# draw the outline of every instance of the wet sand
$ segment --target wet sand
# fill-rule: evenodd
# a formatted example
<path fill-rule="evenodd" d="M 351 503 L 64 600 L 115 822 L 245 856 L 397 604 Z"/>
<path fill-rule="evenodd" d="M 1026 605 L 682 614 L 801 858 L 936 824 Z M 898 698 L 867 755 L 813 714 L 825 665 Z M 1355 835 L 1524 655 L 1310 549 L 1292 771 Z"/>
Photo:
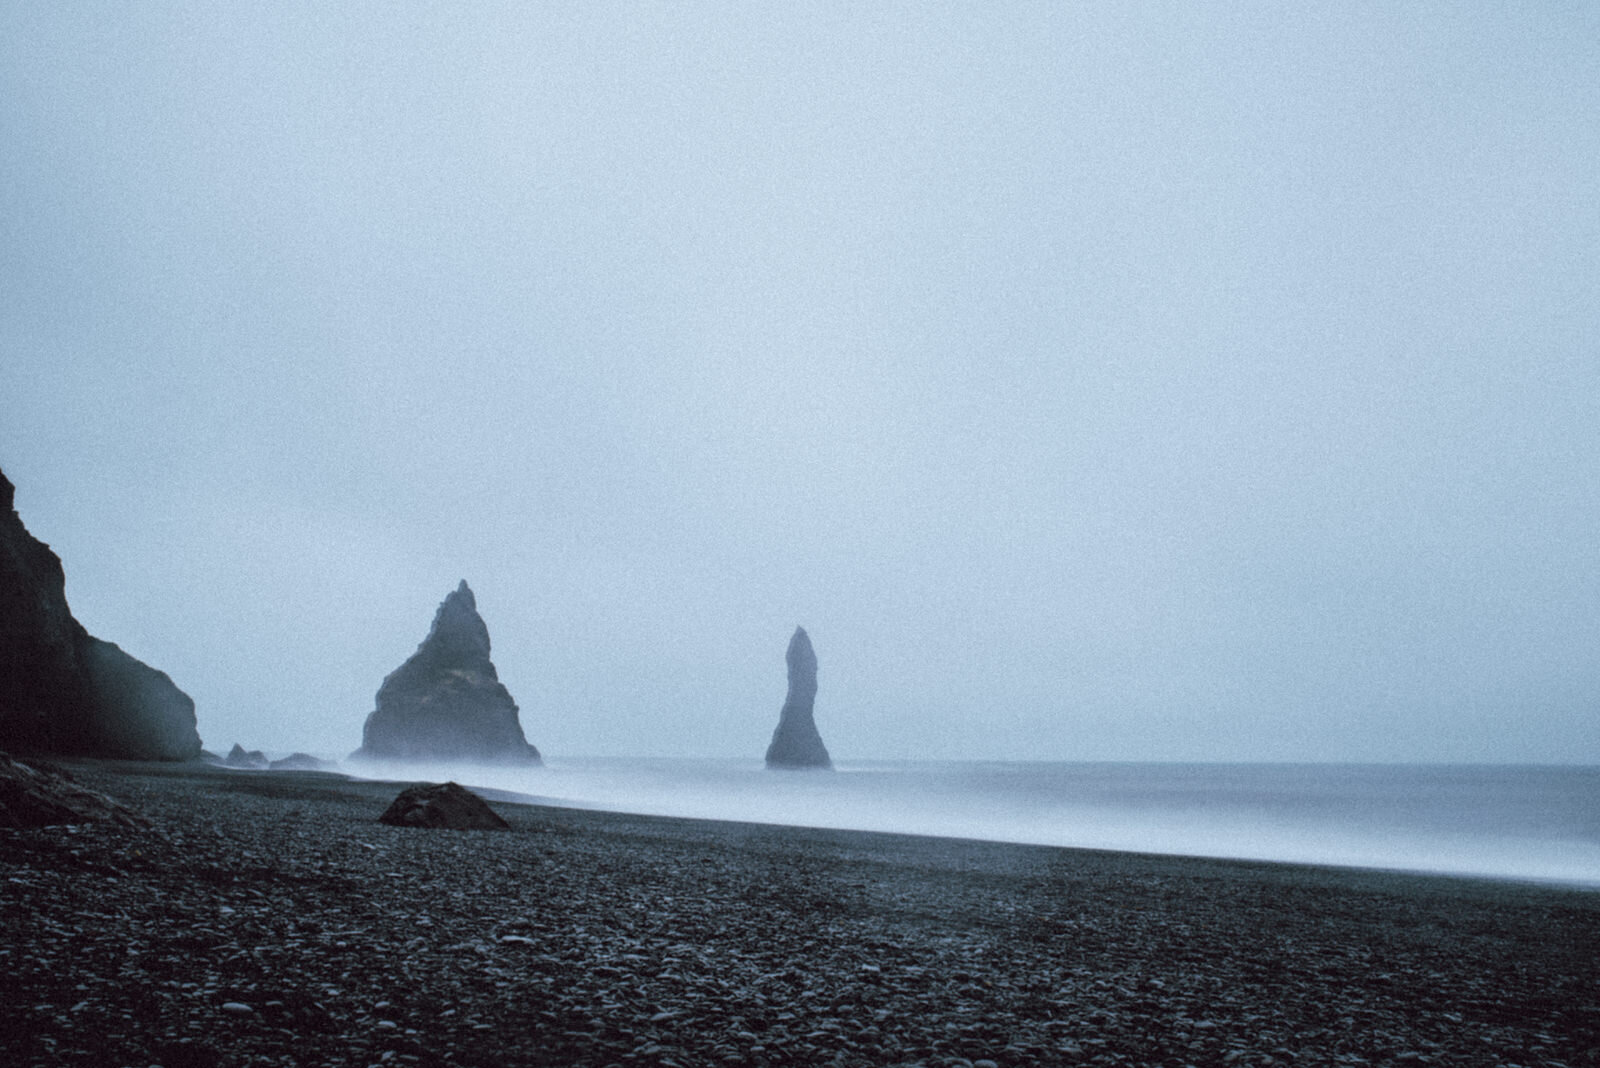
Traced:
<path fill-rule="evenodd" d="M 1600 1065 L 1600 892 L 1514 883 L 634 816 L 494 802 L 511 832 L 418 831 L 375 822 L 401 787 L 306 772 L 233 772 L 201 765 L 66 764 L 75 777 L 150 818 L 147 831 L 103 825 L 0 832 L 0 1064 L 163 1065 L 800 1065 Z"/>

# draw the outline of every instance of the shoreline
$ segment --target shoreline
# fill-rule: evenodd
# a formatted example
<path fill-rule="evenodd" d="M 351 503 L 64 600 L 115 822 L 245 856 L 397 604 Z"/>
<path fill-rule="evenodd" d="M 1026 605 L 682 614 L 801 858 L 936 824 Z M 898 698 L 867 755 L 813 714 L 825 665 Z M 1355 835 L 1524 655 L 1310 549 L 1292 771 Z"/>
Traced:
<path fill-rule="evenodd" d="M 754 761 L 582 759 L 520 775 L 489 765 L 387 765 L 361 774 L 400 782 L 417 775 L 527 796 L 533 803 L 606 811 L 1134 853 L 1148 855 L 1242 860 L 1491 879 L 1600 890 L 1600 844 L 1588 832 L 1587 805 L 1600 787 L 1600 768 L 1573 768 L 1587 788 L 1565 783 L 1549 797 L 1527 792 L 1523 766 L 1440 767 L 1420 764 L 1398 778 L 1377 765 L 1327 765 L 1308 781 L 1298 777 L 1305 765 L 1234 766 L 1250 772 L 1242 778 L 1187 764 L 915 762 L 918 774 L 875 776 L 881 765 L 839 768 L 835 774 L 773 773 Z M 1327 798 L 1331 777 L 1351 777 L 1374 787 L 1373 802 L 1341 781 L 1335 789 L 1348 793 L 1327 810 L 1282 803 L 1299 793 Z M 1461 787 L 1464 772 L 1473 790 L 1490 785 L 1467 806 L 1438 806 L 1427 798 Z M 1541 769 L 1534 769 L 1539 790 L 1551 789 Z M 1379 815 L 1387 806 L 1408 814 L 1394 819 Z M 1035 767 L 1058 773 L 1038 781 Z"/>
<path fill-rule="evenodd" d="M 1600 899 L 1592 891 L 1495 880 L 713 821 L 490 801 L 512 825 L 510 833 L 393 829 L 375 821 L 402 783 L 346 778 L 343 772 L 238 772 L 207 766 L 54 762 L 153 821 L 148 832 L 99 825 L 0 832 L 0 994 L 16 1011 L 0 1045 L 6 1064 L 242 1065 L 248 1063 L 499 1065 L 1100 1064 L 1595 1064 L 1600 1050 Z"/>
<path fill-rule="evenodd" d="M 1143 850 L 1064 845 L 1043 842 L 802 823 L 784 823 L 762 820 L 744 820 L 638 811 L 630 808 L 572 801 L 456 780 L 460 784 L 494 805 L 511 805 L 536 809 L 555 809 L 641 819 L 751 829 L 769 829 L 858 835 L 889 840 L 903 838 L 916 841 L 1051 850 L 1158 861 L 1190 861 L 1378 876 L 1409 877 L 1505 885 L 1600 894 L 1600 882 L 1465 872 L 1196 853 L 1172 853 Z M 344 770 L 290 770 L 246 769 L 208 765 L 227 775 L 260 776 L 304 776 L 313 787 L 319 782 L 335 781 L 388 790 L 396 794 L 406 786 L 439 780 L 385 776 L 369 778 Z M 78 762 L 78 767 L 98 765 L 108 767 L 139 762 L 96 760 Z M 187 769 L 195 765 L 186 763 L 170 766 Z"/>

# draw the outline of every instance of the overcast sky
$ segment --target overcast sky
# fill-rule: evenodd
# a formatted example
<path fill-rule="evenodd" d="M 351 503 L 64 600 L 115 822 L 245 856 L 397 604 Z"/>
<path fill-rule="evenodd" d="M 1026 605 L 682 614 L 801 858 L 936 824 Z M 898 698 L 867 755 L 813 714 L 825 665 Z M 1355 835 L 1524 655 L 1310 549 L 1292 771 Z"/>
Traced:
<path fill-rule="evenodd" d="M 70 606 L 90 630 L 167 672 L 195 699 L 205 744 L 342 754 L 355 748 L 378 685 L 421 641 L 439 601 L 464 577 L 473 588 L 528 736 L 547 755 L 762 755 L 784 697 L 784 649 L 796 623 L 809 629 L 821 665 L 817 723 L 836 760 L 909 757 L 1014 759 L 1600 761 L 1600 8 L 1585 4 L 726 4 L 45 4 L 0 1 L 0 459 L 25 524 L 64 558 Z"/>

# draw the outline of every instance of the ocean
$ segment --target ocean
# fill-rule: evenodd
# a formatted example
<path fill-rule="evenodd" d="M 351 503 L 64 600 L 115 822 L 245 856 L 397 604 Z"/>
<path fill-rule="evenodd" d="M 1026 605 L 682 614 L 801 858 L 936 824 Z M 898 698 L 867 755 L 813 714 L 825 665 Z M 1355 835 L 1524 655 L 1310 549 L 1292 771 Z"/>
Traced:
<path fill-rule="evenodd" d="M 360 766 L 363 777 L 454 780 L 467 785 L 511 791 L 551 804 L 649 814 L 953 837 L 1123 851 L 1308 863 L 1564 883 L 1600 888 L 1600 766 L 1087 763 L 1057 762 L 840 762 L 835 772 L 770 772 L 757 760 L 576 758 L 552 759 L 541 768 Z"/>

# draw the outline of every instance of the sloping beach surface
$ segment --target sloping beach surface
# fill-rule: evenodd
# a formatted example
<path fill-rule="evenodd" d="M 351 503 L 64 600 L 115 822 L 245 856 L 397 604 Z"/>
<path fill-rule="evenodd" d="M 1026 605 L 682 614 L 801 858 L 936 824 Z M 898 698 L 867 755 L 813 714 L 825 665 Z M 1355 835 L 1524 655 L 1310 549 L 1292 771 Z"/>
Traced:
<path fill-rule="evenodd" d="M 0 1063 L 166 1065 L 324 1064 L 527 1065 L 1265 1064 L 1594 1065 L 1600 1053 L 1600 893 L 1530 884 L 650 817 L 496 802 L 510 832 L 423 831 L 376 822 L 400 787 L 314 772 L 232 772 L 207 766 L 71 763 L 74 777 L 150 818 L 151 830 L 105 825 L 0 832 L 0 1002 L 7 1006 Z"/>

